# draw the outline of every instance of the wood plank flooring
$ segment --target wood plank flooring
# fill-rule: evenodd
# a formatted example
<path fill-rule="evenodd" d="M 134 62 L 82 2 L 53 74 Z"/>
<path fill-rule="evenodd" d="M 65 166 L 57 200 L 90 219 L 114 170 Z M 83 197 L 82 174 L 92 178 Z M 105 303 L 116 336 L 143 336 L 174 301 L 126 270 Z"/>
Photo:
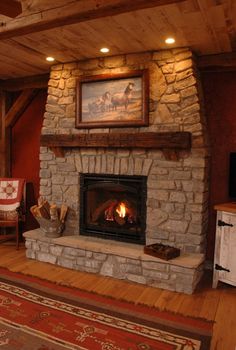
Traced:
<path fill-rule="evenodd" d="M 145 286 L 111 278 L 72 270 L 49 264 L 25 258 L 25 249 L 22 244 L 17 252 L 14 245 L 9 242 L 0 244 L 0 266 L 7 268 L 12 271 L 34 276 L 57 283 L 78 288 L 114 298 L 155 307 L 161 310 L 167 310 L 185 315 L 204 318 L 215 321 L 212 343 L 210 350 L 236 350 L 236 288 L 219 282 L 218 289 L 211 289 L 211 279 L 206 277 L 197 291 L 192 295 L 188 295 Z"/>

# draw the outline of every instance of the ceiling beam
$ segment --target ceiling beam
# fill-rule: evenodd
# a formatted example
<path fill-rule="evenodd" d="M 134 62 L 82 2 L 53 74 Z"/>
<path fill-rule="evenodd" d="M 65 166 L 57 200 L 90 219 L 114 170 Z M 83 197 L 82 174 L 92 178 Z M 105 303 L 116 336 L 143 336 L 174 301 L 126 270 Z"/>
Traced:
<path fill-rule="evenodd" d="M 217 54 L 211 55 L 199 56 L 197 60 L 198 62 L 198 68 L 203 71 L 224 70 L 235 70 L 236 68 L 236 52 L 230 52 L 232 53 L 227 53 Z"/>
<path fill-rule="evenodd" d="M 27 89 L 22 92 L 5 116 L 5 126 L 6 128 L 11 127 L 13 127 L 24 111 L 30 103 L 39 90 L 36 89 Z"/>
<path fill-rule="evenodd" d="M 0 88 L 4 91 L 18 91 L 31 88 L 47 88 L 49 78 L 49 74 L 40 74 L 42 75 L 38 75 L 27 77 L 12 79 L 4 80 L 0 81 Z"/>
<path fill-rule="evenodd" d="M 135 0 L 131 1 L 123 0 L 108 0 L 104 1 L 100 0 L 86 0 L 86 2 L 82 1 L 78 1 L 53 9 L 51 9 L 18 18 L 7 23 L 0 28 L 0 40 L 7 39 L 15 37 L 38 32 L 59 27 L 101 18 L 138 10 L 177 3 L 181 2 L 186 0 Z"/>
<path fill-rule="evenodd" d="M 22 13 L 22 9 L 21 2 L 20 2 L 13 0 L 1 0 L 0 3 L 0 14 L 13 18 L 17 16 Z"/>

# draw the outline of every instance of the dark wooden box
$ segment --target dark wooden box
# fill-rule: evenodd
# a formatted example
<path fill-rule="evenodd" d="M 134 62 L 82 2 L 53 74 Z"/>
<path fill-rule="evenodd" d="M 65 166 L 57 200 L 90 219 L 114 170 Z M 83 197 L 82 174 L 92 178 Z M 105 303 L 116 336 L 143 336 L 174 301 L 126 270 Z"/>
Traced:
<path fill-rule="evenodd" d="M 180 254 L 180 249 L 166 245 L 165 245 L 157 243 L 156 244 L 152 244 L 150 245 L 144 246 L 144 253 L 152 256 L 160 258 L 165 260 L 169 260 L 173 258 L 178 257 Z"/>

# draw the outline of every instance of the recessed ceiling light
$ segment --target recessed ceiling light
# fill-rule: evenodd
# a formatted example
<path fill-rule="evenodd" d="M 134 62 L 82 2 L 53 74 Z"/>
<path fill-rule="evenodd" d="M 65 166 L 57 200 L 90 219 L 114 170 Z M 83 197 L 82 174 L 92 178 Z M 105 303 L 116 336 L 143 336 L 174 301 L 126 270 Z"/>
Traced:
<path fill-rule="evenodd" d="M 104 47 L 100 49 L 100 52 L 104 53 L 108 53 L 110 51 L 109 48 L 105 47 Z"/>
<path fill-rule="evenodd" d="M 174 44 L 175 43 L 175 39 L 172 37 L 168 37 L 170 38 L 165 39 L 165 43 L 168 44 Z"/>
<path fill-rule="evenodd" d="M 49 62 L 53 62 L 55 59 L 55 58 L 50 56 L 45 58 L 47 59 L 46 60 Z"/>

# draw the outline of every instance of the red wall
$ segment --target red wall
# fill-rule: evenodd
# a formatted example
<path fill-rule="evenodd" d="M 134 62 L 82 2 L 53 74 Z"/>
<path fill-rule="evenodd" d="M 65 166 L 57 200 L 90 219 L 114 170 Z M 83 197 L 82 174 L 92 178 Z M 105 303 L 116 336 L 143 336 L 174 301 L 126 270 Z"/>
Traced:
<path fill-rule="evenodd" d="M 12 161 L 11 166 L 11 176 L 16 177 L 25 178 L 27 182 L 27 204 L 28 210 L 30 206 L 35 204 L 39 194 L 39 176 L 40 164 L 39 159 L 40 137 L 44 111 L 45 111 L 46 95 L 47 97 L 46 91 L 40 90 L 31 103 L 18 120 L 12 129 L 12 142 L 11 149 L 12 153 L 11 156 Z M 34 228 L 32 217 L 28 217 L 28 222 L 26 225 L 26 229 Z"/>
<path fill-rule="evenodd" d="M 210 208 L 209 227 L 207 251 L 207 255 L 208 259 L 213 259 L 214 251 L 216 217 L 216 213 L 213 207 L 216 204 L 232 201 L 228 195 L 229 158 L 229 152 L 236 152 L 236 72 L 212 72 L 202 74 L 203 87 L 206 113 L 210 138 L 211 150 L 212 155 L 211 162 L 210 191 Z"/>

